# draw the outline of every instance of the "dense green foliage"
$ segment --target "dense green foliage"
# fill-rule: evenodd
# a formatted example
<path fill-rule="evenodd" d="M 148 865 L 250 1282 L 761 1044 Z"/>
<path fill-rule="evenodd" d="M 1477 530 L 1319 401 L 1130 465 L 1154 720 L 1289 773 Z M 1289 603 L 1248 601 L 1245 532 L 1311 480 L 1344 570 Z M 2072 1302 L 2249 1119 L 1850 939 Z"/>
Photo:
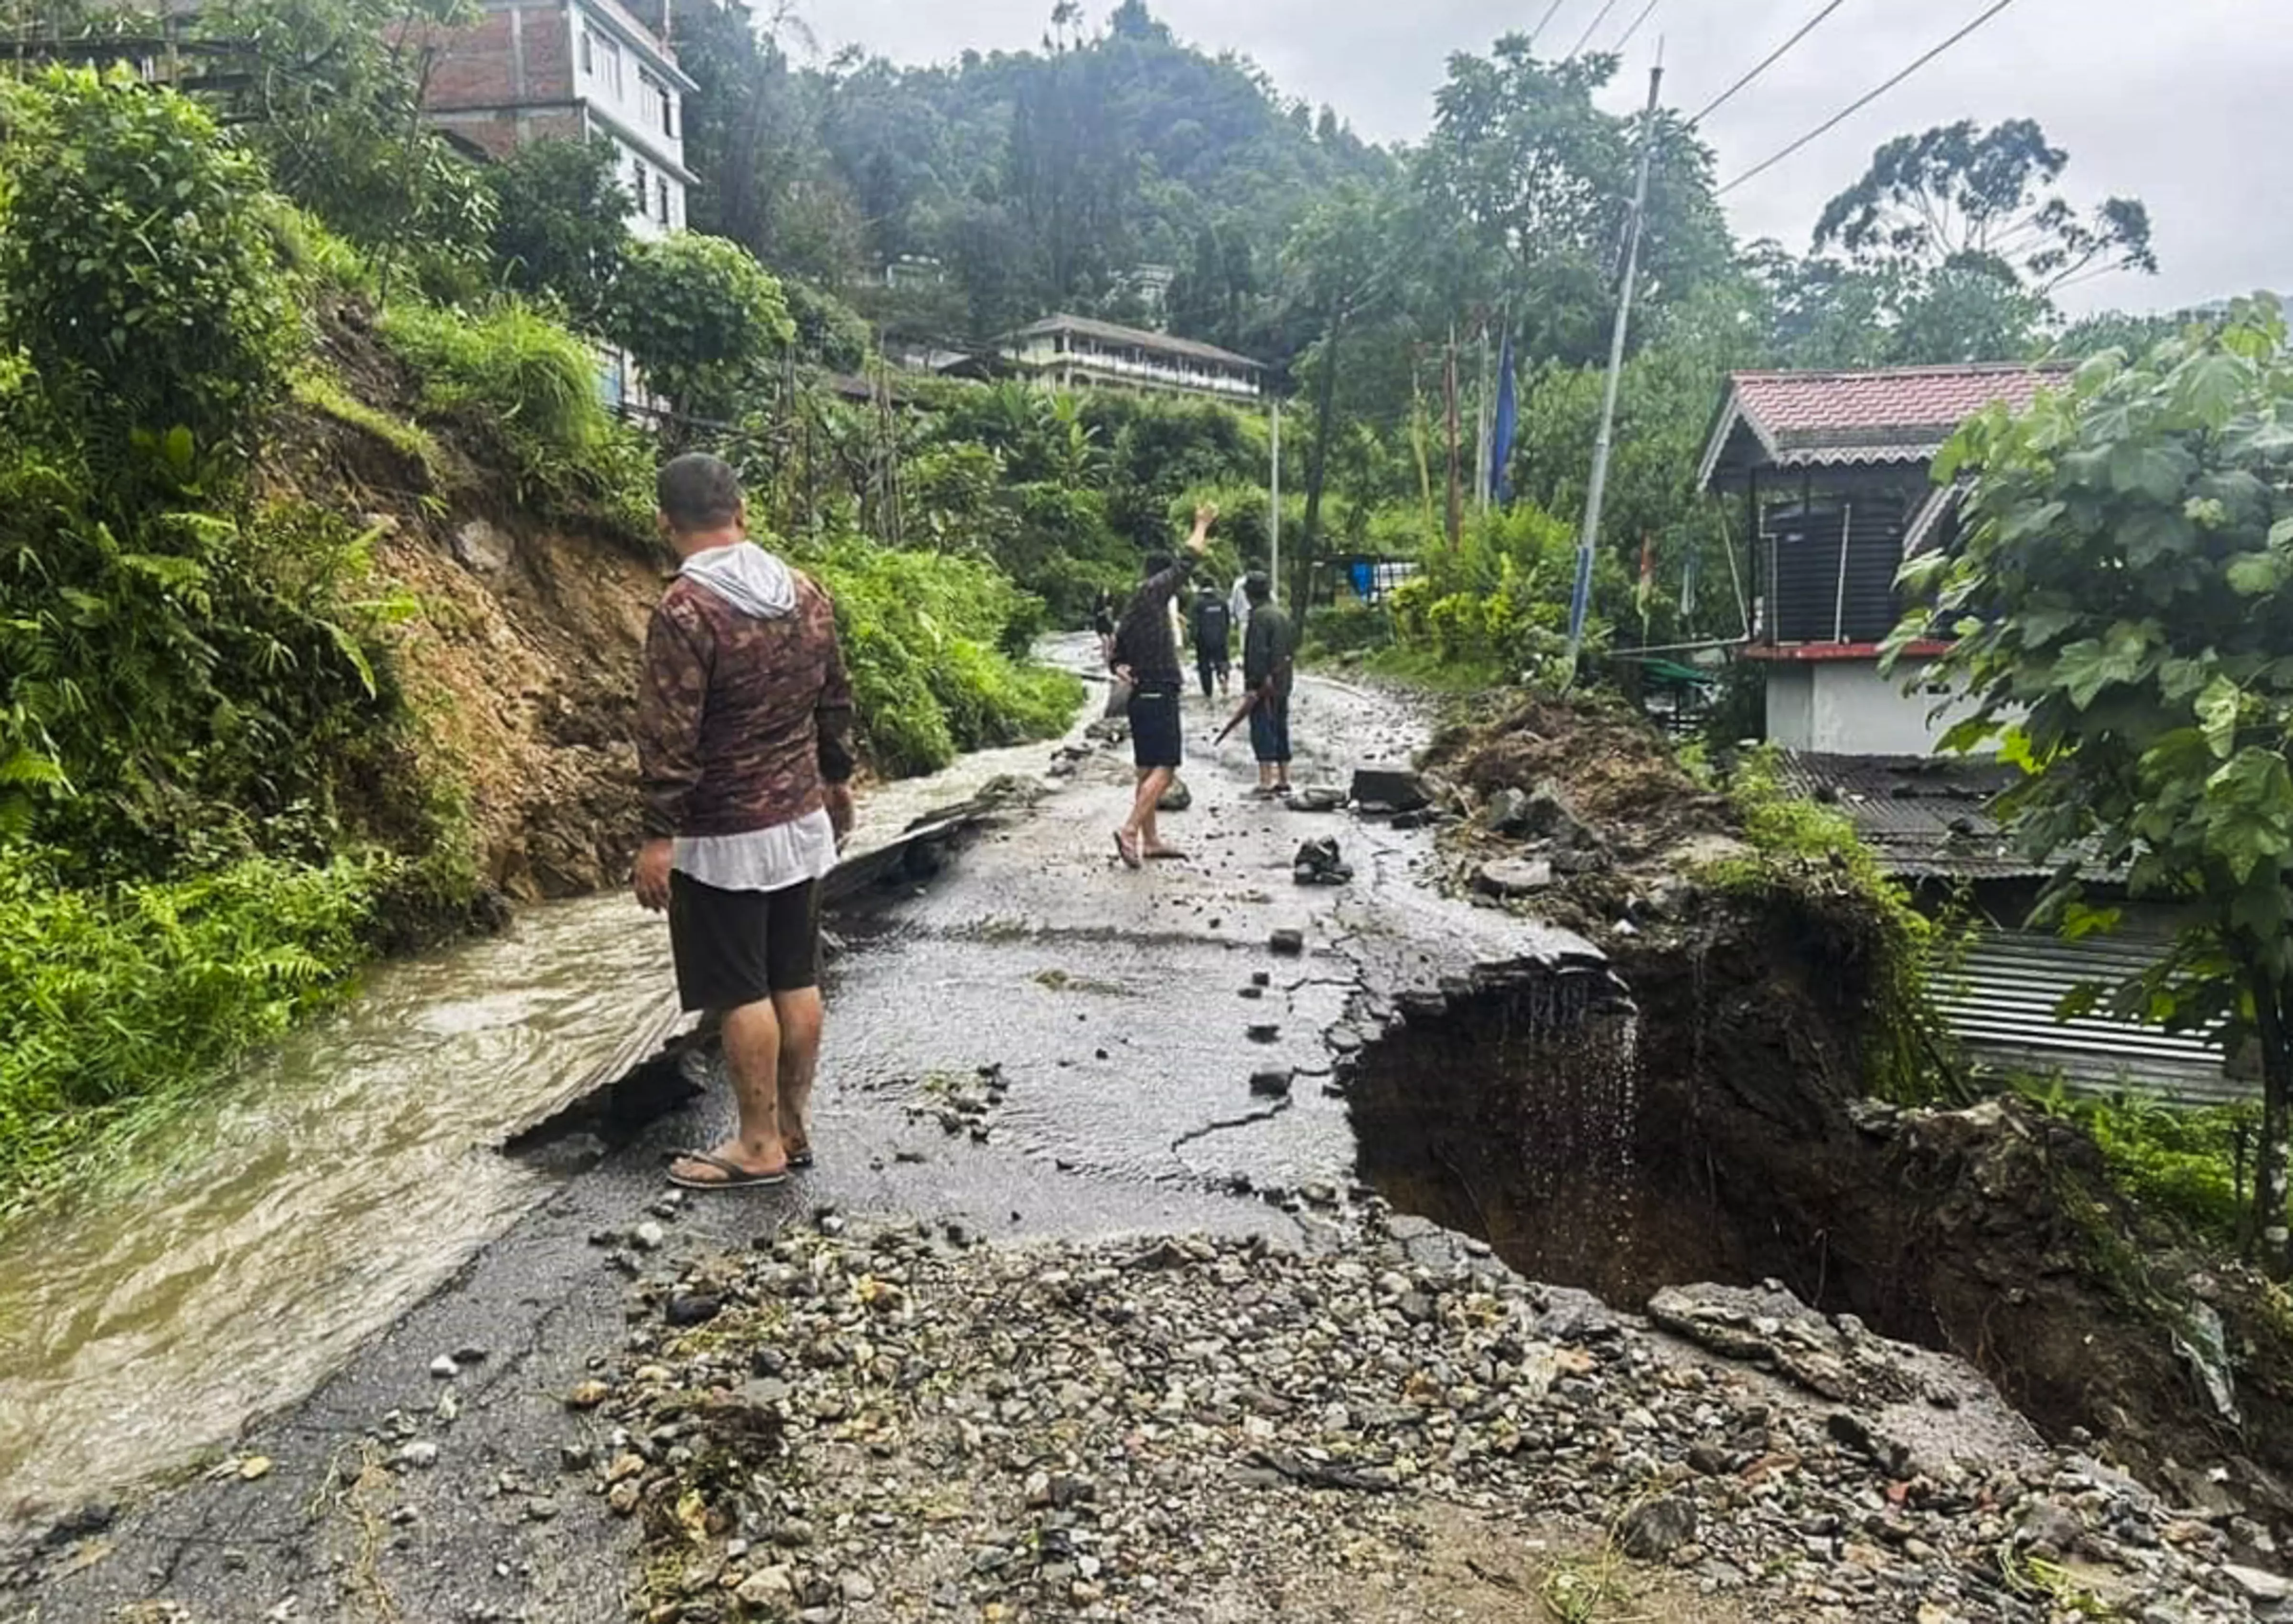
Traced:
<path fill-rule="evenodd" d="M 190 878 L 87 888 L 69 858 L 0 845 L 0 1211 L 41 1190 L 49 1176 L 171 1093 L 195 1083 L 324 1001 L 368 951 L 372 897 L 390 875 L 376 860 L 341 860 L 320 867 L 251 857 Z"/>
<path fill-rule="evenodd" d="M 2026 1083 L 2022 1092 L 2049 1112 L 2074 1121 L 2088 1133 L 2103 1153 L 2114 1182 L 2150 1209 L 2178 1218 L 2199 1234 L 2220 1245 L 2233 1245 L 2250 1220 L 2254 1168 L 2260 1138 L 2261 1111 L 2257 1103 L 2188 1110 L 2135 1094 L 2073 1095 L 2056 1083 Z"/>
<path fill-rule="evenodd" d="M 727 239 L 688 231 L 631 245 L 608 297 L 605 330 L 625 348 L 651 385 L 683 414 L 709 418 L 729 418 L 758 387 L 767 362 L 795 335 L 779 283 L 747 251 Z"/>
<path fill-rule="evenodd" d="M 604 139 L 582 142 L 552 140 L 524 146 L 484 173 L 495 206 L 490 250 L 507 287 L 526 298 L 557 300 L 577 327 L 596 330 L 628 254 L 630 199 L 619 177 L 618 148 Z"/>
<path fill-rule="evenodd" d="M 1964 748 L 1997 739 L 2026 772 L 2001 803 L 2019 844 L 2038 862 L 2062 864 L 2038 911 L 2074 933 L 2111 928 L 2116 912 L 2081 905 L 2090 874 L 2121 874 L 2128 894 L 2184 909 L 2172 949 L 2152 970 L 2110 991 L 2119 1013 L 2183 1029 L 2214 1030 L 2257 1056 L 2265 1087 L 2253 1240 L 2286 1264 L 2286 1163 L 2293 1127 L 2293 361 L 2281 317 L 2256 311 L 2224 330 L 2171 340 L 2138 360 L 2110 351 L 2082 366 L 2071 385 L 2018 416 L 1996 408 L 1969 425 L 1938 462 L 1937 478 L 1970 480 L 1964 547 L 1906 570 L 1958 638 L 1934 672 L 1972 697 L 1973 712 L 1945 741 Z M 1929 623 L 1924 612 L 1896 634 L 1908 641 Z"/>
<path fill-rule="evenodd" d="M 860 716 L 863 750 L 878 770 L 892 777 L 930 772 L 945 765 L 960 751 L 1010 744 L 1063 731 L 1082 705 L 1082 686 L 1070 675 L 1018 664 L 1037 623 L 1033 607 L 1002 574 L 982 561 L 886 548 L 850 538 L 795 554 L 834 598 Z"/>
<path fill-rule="evenodd" d="M 9 91 L 0 103 L 8 149 L 42 160 L 8 164 L 0 197 L 0 339 L 31 364 L 47 411 L 93 459 L 110 465 L 180 430 L 190 437 L 191 455 L 168 461 L 185 465 L 225 450 L 244 460 L 275 400 L 289 353 L 287 292 L 268 232 L 259 166 L 221 141 L 213 117 L 188 100 L 140 94 L 128 75 L 55 69 Z"/>

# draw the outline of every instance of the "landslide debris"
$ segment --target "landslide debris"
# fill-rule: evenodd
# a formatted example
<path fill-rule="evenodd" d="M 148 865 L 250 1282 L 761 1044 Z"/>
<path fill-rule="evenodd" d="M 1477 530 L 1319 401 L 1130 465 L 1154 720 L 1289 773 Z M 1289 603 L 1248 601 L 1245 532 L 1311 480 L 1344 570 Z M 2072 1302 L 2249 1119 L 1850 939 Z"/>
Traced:
<path fill-rule="evenodd" d="M 2148 1620 L 2248 1620 L 2258 1577 L 2232 1571 L 2220 1534 L 2079 1456 L 2044 1449 L 1964 1365 L 1815 1317 L 1804 1368 L 1762 1351 L 1781 1298 L 1681 1297 L 1667 1318 L 1738 1331 L 1707 1338 L 1774 1368 L 1717 1357 L 1574 1294 L 1527 1284 L 1472 1243 L 1388 1230 L 1373 1208 L 1365 1232 L 1318 1256 L 1195 1237 L 1009 1248 L 944 1244 L 919 1224 L 786 1231 L 747 1254 L 700 1256 L 637 1286 L 632 1332 L 568 1427 L 594 1430 L 568 1448 L 602 1519 L 634 1517 L 644 1530 L 640 1615 L 654 1620 L 981 1619 L 1524 1618 L 1539 1609 L 1583 1619 L 2054 1620 L 2107 1606 Z M 1806 1384 L 1830 1359 L 1862 1371 L 1875 1392 L 1841 1402 Z M 717 1305 L 698 1329 L 670 1323 L 696 1297 Z"/>

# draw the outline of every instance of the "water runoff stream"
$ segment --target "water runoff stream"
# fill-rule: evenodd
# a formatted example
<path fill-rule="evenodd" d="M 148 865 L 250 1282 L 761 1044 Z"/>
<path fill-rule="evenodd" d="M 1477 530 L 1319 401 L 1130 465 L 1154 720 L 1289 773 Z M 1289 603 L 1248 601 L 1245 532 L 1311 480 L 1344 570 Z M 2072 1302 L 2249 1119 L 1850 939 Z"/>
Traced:
<path fill-rule="evenodd" d="M 677 1022 L 666 926 L 620 892 L 523 911 L 505 935 L 373 969 L 354 1000 L 253 1061 L 214 1091 L 212 1108 L 131 1178 L 24 1220 L 0 1237 L 0 1528 L 182 1466 L 231 1437 L 250 1415 L 282 1407 L 312 1390 L 358 1345 L 422 1297 L 553 1187 L 552 1176 L 497 1152 L 505 1136 L 580 1097 L 654 1049 Z M 1040 775 L 1049 747 L 1034 745 L 969 755 L 943 773 L 881 788 L 864 799 L 856 850 L 882 844 L 934 810 L 966 800 L 999 775 Z"/>

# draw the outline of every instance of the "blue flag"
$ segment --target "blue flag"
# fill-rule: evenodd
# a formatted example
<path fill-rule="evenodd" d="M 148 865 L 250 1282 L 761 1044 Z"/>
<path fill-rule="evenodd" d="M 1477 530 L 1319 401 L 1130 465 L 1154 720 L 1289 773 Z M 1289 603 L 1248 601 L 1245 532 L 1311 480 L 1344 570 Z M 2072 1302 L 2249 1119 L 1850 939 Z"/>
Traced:
<path fill-rule="evenodd" d="M 1500 378 L 1490 448 L 1489 489 L 1499 509 L 1509 505 L 1511 494 L 1509 475 L 1509 463 L 1517 425 L 1517 408 L 1511 336 L 1509 331 L 1503 339 L 1499 366 Z"/>

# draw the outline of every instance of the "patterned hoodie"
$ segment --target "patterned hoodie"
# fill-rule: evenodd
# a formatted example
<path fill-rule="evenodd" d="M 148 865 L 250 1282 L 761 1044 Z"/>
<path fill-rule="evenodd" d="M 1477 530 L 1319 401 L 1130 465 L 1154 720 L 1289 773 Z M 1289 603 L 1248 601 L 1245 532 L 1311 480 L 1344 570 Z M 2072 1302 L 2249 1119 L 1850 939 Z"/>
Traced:
<path fill-rule="evenodd" d="M 853 771 L 853 702 L 829 597 L 817 585 L 760 547 L 745 541 L 693 555 L 665 593 L 648 627 L 636 726 L 646 839 L 735 835 L 779 827 L 822 810 L 823 785 L 848 781 Z"/>

